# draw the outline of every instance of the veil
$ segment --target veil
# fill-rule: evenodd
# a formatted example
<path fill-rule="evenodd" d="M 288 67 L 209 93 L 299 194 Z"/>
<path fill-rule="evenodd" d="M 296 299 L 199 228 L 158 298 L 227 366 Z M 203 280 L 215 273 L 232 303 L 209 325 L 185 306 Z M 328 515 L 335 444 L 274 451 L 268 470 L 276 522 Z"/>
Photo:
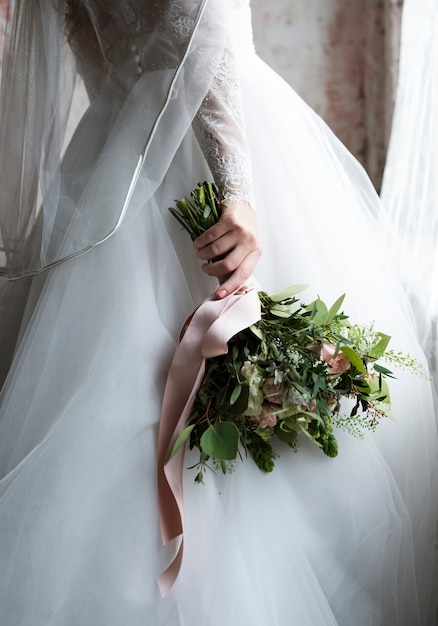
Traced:
<path fill-rule="evenodd" d="M 80 0 L 98 46 L 69 45 L 65 33 L 66 0 L 10 0 L 2 63 L 0 126 L 0 147 L 2 158 L 0 173 L 0 338 L 6 352 L 13 352 L 32 276 L 75 258 L 107 240 L 146 204 L 161 182 L 172 159 L 208 91 L 223 54 L 226 43 L 227 2 L 212 2 L 207 0 L 106 0 L 104 4 L 91 0 Z M 82 74 L 89 96 L 88 108 L 78 122 L 70 116 L 78 73 Z M 73 128 L 72 137 L 65 149 L 66 124 Z M 108 8 L 105 22 L 97 7 L 102 4 Z"/>
<path fill-rule="evenodd" d="M 437 177 L 438 157 L 438 6 L 435 0 L 406 0 L 403 10 L 401 56 L 399 77 L 393 125 L 383 183 L 382 198 L 389 215 L 393 231 L 391 244 L 393 255 L 396 260 L 416 314 L 420 342 L 428 357 L 432 372 L 436 375 L 438 368 L 438 356 L 436 352 L 438 324 L 438 291 L 436 287 L 438 278 L 438 181 Z"/>

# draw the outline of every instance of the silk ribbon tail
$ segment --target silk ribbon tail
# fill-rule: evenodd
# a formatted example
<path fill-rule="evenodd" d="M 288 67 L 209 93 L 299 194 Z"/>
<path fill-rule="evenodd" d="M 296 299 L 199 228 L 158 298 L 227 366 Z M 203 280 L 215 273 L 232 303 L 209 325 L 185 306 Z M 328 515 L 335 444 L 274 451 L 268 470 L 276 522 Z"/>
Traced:
<path fill-rule="evenodd" d="M 260 320 L 261 315 L 257 284 L 253 278 L 246 291 L 233 293 L 221 300 L 217 300 L 215 295 L 210 296 L 195 310 L 176 349 L 169 371 L 164 394 L 160 422 L 158 444 L 158 490 L 160 523 L 163 542 L 165 544 L 183 534 L 184 529 L 183 500 L 183 476 L 184 446 L 173 457 L 169 458 L 174 443 L 187 424 L 197 391 L 202 382 L 205 368 L 205 359 L 228 353 L 228 342 L 234 335 Z M 167 594 L 178 574 L 182 561 L 183 545 L 181 541 L 177 554 L 169 567 L 157 580 L 163 596 Z"/>

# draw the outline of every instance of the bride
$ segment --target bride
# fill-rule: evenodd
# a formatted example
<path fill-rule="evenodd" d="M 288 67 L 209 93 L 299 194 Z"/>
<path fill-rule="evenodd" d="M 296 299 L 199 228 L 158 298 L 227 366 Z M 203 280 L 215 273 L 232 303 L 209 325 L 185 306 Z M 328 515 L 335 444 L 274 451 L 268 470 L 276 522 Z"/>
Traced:
<path fill-rule="evenodd" d="M 0 623 L 4 626 L 202 626 L 223 626 L 430 625 L 434 624 L 437 502 L 437 436 L 429 381 L 400 370 L 390 388 L 396 422 L 387 421 L 363 441 L 339 434 L 340 456 L 330 460 L 303 441 L 299 453 L 281 456 L 273 473 L 265 476 L 251 463 L 238 464 L 234 475 L 207 475 L 204 485 L 194 485 L 190 470 L 184 474 L 185 544 L 181 573 L 165 598 L 161 598 L 156 580 L 173 558 L 175 545 L 161 546 L 157 506 L 157 431 L 166 374 L 182 323 L 198 303 L 216 288 L 217 298 L 225 298 L 247 280 L 264 248 L 254 274 L 269 293 L 295 283 L 308 283 L 308 298 L 318 294 L 328 302 L 347 292 L 345 310 L 356 322 L 375 322 L 377 329 L 392 335 L 393 347 L 421 360 L 410 311 L 384 250 L 386 228 L 377 197 L 362 169 L 312 111 L 254 53 L 248 0 L 39 0 L 12 0 L 4 50 L 0 121 L 1 295 L 2 370 L 5 374 L 0 411 Z M 229 207 L 220 222 L 191 246 L 167 210 L 199 181 L 213 178 L 220 187 Z M 74 119 L 76 71 L 83 77 L 90 104 L 79 120 Z M 230 273 L 230 277 L 218 288 L 214 278 Z M 75 128 L 70 141 L 64 141 L 66 126 Z M 205 263 L 223 252 L 223 261 Z"/>

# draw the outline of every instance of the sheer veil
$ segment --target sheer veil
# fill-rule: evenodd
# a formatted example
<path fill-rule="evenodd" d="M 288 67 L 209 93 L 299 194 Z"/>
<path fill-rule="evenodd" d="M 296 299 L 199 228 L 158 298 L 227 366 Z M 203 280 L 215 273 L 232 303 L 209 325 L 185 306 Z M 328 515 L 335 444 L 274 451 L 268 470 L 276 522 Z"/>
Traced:
<path fill-rule="evenodd" d="M 438 213 L 438 97 L 438 6 L 435 0 L 406 0 L 403 10 L 401 62 L 392 133 L 384 177 L 382 195 L 392 226 L 392 251 L 397 262 L 416 314 L 420 341 L 428 356 L 437 387 L 438 356 L 436 350 L 438 323 Z"/>
<path fill-rule="evenodd" d="M 207 0 L 168 0 L 162 1 L 110 0 L 110 18 L 103 29 L 93 0 L 82 0 L 101 52 L 108 52 L 109 64 L 102 70 L 102 55 L 83 54 L 78 45 L 74 55 L 66 40 L 64 21 L 67 0 L 11 0 L 3 56 L 0 122 L 0 149 L 9 156 L 0 170 L 0 309 L 2 320 L 0 329 L 9 351 L 13 351 L 29 284 L 29 277 L 84 253 L 108 238 L 144 205 L 157 188 L 201 104 L 220 62 L 226 42 L 226 2 L 214 3 Z M 73 98 L 77 71 L 81 73 L 88 88 L 90 104 L 84 115 L 100 129 L 94 136 L 88 131 L 93 124 L 78 124 L 67 149 L 63 150 L 65 131 Z M 136 37 L 148 42 L 139 55 L 136 45 Z M 102 126 L 106 139 L 102 144 Z"/>

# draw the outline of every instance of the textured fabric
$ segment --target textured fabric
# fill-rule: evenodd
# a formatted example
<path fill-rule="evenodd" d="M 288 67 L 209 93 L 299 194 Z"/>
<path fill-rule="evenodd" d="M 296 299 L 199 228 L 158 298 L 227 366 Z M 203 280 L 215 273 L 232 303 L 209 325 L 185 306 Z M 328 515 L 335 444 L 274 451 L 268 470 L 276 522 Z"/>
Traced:
<path fill-rule="evenodd" d="M 164 175 L 150 194 L 141 196 L 142 176 L 121 227 L 109 239 L 78 257 L 31 279 L 14 359 L 1 395 L 0 422 L 0 623 L 4 626 L 197 626 L 284 625 L 317 626 L 432 626 L 434 540 L 437 500 L 437 438 L 429 381 L 400 370 L 391 386 L 395 422 L 387 420 L 362 442 L 339 433 L 340 456 L 330 460 L 305 441 L 296 455 L 284 449 L 273 474 L 263 475 L 250 459 L 237 463 L 234 475 L 207 474 L 204 487 L 193 484 L 192 455 L 187 452 L 184 473 L 185 545 L 181 571 L 173 588 L 162 601 L 156 580 L 174 558 L 175 546 L 160 545 L 156 467 L 158 424 L 166 376 L 182 323 L 197 304 L 213 290 L 213 282 L 201 272 L 186 234 L 180 231 L 167 208 L 199 181 L 219 175 L 189 124 L 179 140 L 167 124 L 154 135 L 158 145 L 178 142 L 170 163 L 145 163 L 145 177 L 165 166 Z M 237 64 L 241 109 L 264 253 L 255 273 L 264 290 L 274 292 L 294 283 L 309 283 L 306 300 L 318 294 L 330 303 L 346 291 L 345 309 L 357 322 L 375 320 L 376 328 L 393 335 L 393 347 L 423 359 L 414 334 L 410 311 L 380 242 L 387 234 L 378 199 L 364 172 L 320 120 L 253 52 L 247 3 L 221 2 L 228 16 L 223 48 L 231 51 Z M 74 211 L 70 218 L 95 235 L 107 222 L 106 203 L 111 200 L 108 189 L 123 197 L 126 173 L 132 167 L 131 148 L 138 145 L 138 130 L 156 121 L 155 97 L 168 87 L 168 70 L 147 71 L 136 81 L 136 52 L 125 47 L 132 74 L 120 76 L 124 85 L 133 80 L 126 102 L 119 101 L 126 88 L 103 90 L 82 119 L 68 147 L 62 168 L 68 180 L 68 165 L 75 162 L 86 180 L 99 161 L 98 147 L 108 138 L 108 122 L 126 106 L 117 136 L 118 159 L 100 159 L 101 184 L 89 197 L 89 214 Z M 77 249 L 76 230 L 60 222 L 52 229 L 53 248 Z M 190 81 L 179 86 L 190 92 Z M 208 96 L 209 84 L 198 103 Z"/>

